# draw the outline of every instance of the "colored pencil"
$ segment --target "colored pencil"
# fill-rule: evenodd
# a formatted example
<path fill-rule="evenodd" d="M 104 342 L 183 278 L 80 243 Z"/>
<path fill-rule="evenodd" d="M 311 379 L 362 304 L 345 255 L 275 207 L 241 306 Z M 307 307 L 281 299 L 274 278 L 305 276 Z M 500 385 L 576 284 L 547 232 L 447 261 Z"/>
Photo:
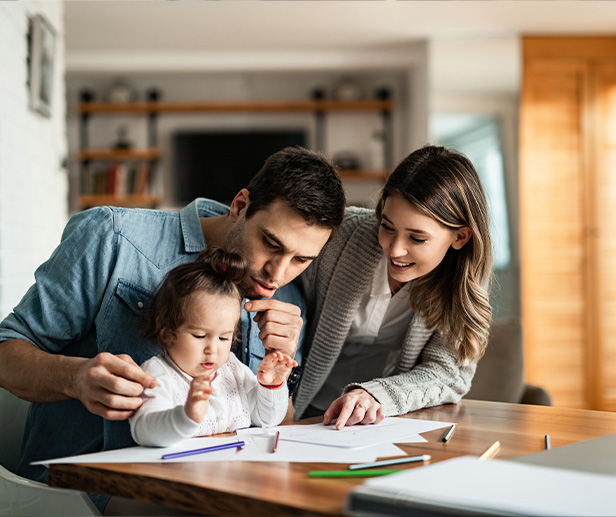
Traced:
<path fill-rule="evenodd" d="M 448 428 L 448 429 L 443 435 L 440 440 L 445 443 L 446 443 L 450 440 L 453 435 L 455 431 L 455 423 Z"/>
<path fill-rule="evenodd" d="M 402 471 L 399 469 L 394 469 L 392 470 L 362 470 L 358 471 L 354 470 L 332 471 L 313 471 L 309 472 L 309 477 L 366 477 L 386 475 L 396 473 Z"/>
<path fill-rule="evenodd" d="M 496 441 L 487 449 L 483 452 L 479 458 L 481 460 L 488 460 L 492 458 L 498 451 L 500 448 L 500 442 Z"/>
<path fill-rule="evenodd" d="M 354 464 L 348 467 L 349 470 L 355 470 L 386 466 L 414 462 L 427 461 L 431 459 L 431 455 L 421 455 L 417 456 L 399 458 L 388 460 L 384 460 L 370 463 Z"/>
<path fill-rule="evenodd" d="M 162 456 L 163 460 L 183 457 L 210 452 L 212 452 L 232 448 L 243 447 L 245 444 L 244 440 L 235 442 L 218 445 L 197 449 L 166 454 Z"/>

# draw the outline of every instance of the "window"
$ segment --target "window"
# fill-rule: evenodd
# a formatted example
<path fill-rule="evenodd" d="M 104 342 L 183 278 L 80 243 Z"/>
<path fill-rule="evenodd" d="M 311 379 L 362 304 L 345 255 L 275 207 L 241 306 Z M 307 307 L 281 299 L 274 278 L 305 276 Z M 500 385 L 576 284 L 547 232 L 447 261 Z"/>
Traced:
<path fill-rule="evenodd" d="M 486 194 L 491 222 L 491 235 L 493 243 L 494 263 L 494 269 L 505 269 L 509 267 L 511 260 L 509 215 L 506 192 L 504 164 L 499 127 L 499 120 L 496 116 L 469 114 L 442 114 L 433 114 L 430 119 L 430 130 L 433 140 L 439 144 L 458 151 L 467 156 L 475 166 L 481 178 Z"/>

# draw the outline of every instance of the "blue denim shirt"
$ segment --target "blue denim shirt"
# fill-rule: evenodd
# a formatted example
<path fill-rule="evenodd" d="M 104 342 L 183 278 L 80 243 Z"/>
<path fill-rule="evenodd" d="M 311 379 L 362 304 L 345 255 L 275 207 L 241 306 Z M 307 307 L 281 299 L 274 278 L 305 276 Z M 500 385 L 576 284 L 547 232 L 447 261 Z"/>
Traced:
<path fill-rule="evenodd" d="M 61 242 L 49 259 L 36 270 L 34 283 L 11 314 L 0 323 L 0 342 L 10 339 L 25 339 L 44 351 L 71 356 L 92 358 L 99 353 L 128 354 L 139 364 L 157 353 L 156 347 L 140 338 L 138 323 L 141 311 L 153 294 L 166 273 L 177 265 L 194 260 L 206 245 L 199 218 L 228 214 L 228 207 L 215 201 L 198 198 L 179 212 L 101 207 L 82 212 L 72 217 L 64 230 Z M 29 462 L 136 445 L 131 438 L 128 421 L 108 421 L 91 413 L 77 399 L 51 403 L 33 403 L 29 411 L 18 474 L 45 482 L 48 470 L 40 466 L 31 466 Z M 242 309 L 243 345 L 238 357 L 255 371 L 265 352 L 258 336 L 258 328 L 251 316 Z M 276 292 L 275 298 L 299 305 L 305 315 L 305 304 L 298 288 L 292 283 Z M 106 502 L 106 498 L 97 495 L 94 500 L 101 508 Z M 296 359 L 301 360 L 301 348 Z"/>

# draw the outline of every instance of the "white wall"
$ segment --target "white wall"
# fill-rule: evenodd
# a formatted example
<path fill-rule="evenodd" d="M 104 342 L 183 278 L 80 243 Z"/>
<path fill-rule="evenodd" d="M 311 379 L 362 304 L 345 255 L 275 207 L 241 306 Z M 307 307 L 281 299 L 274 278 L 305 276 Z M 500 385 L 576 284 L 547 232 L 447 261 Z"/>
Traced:
<path fill-rule="evenodd" d="M 64 38 L 63 5 L 60 1 L 46 0 L 33 1 L 25 0 L 17 2 L 0 2 L 0 247 L 0 319 L 9 313 L 33 282 L 33 273 L 37 266 L 46 259 L 58 243 L 67 218 L 67 174 L 61 165 L 67 154 L 65 114 L 66 110 L 64 72 Z M 57 32 L 52 98 L 52 116 L 48 118 L 30 109 L 27 82 L 27 40 L 29 17 L 38 13 L 44 15 Z"/>

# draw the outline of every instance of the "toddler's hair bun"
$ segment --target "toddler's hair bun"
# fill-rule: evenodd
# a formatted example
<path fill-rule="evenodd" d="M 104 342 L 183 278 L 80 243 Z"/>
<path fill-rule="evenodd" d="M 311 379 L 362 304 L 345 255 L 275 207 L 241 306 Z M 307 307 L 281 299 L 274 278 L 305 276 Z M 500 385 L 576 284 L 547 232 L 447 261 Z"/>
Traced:
<path fill-rule="evenodd" d="M 247 270 L 246 262 L 242 256 L 236 253 L 228 252 L 219 246 L 211 245 L 201 252 L 197 260 L 207 263 L 214 272 L 224 277 L 228 280 L 234 283 L 240 283 L 246 274 Z"/>

